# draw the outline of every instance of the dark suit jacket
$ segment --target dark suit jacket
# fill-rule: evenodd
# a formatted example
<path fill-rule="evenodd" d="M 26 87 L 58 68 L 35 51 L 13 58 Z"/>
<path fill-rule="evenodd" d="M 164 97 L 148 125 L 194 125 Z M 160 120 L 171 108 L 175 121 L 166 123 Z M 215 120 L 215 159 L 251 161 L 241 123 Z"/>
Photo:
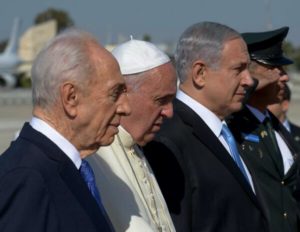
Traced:
<path fill-rule="evenodd" d="M 284 173 L 282 157 L 280 151 L 275 148 L 269 135 L 268 135 L 266 127 L 255 117 L 246 106 L 243 110 L 232 115 L 226 122 L 234 135 L 239 146 L 240 152 L 248 167 L 255 173 L 267 205 L 269 212 L 270 227 L 272 232 L 280 232 L 284 231 L 293 232 L 300 231 L 299 222 L 299 217 L 297 204 L 293 195 L 295 194 L 297 174 L 298 170 L 298 161 L 297 159 L 286 174 Z M 275 116 L 270 113 L 274 128 L 283 138 L 294 156 L 297 158 L 298 148 L 293 139 L 288 132 Z M 259 141 L 255 141 L 249 137 L 253 136 L 259 139 Z M 276 151 L 278 155 L 276 156 Z"/>
<path fill-rule="evenodd" d="M 174 115 L 172 119 L 166 121 L 163 125 L 155 140 L 147 145 L 144 150 L 158 181 L 166 201 L 177 231 L 180 232 L 198 231 L 213 232 L 253 232 L 268 231 L 265 218 L 264 210 L 243 175 L 219 140 L 200 117 L 196 113 L 183 103 L 176 99 L 174 100 Z"/>
<path fill-rule="evenodd" d="M 18 138 L 0 157 L 0 232 L 7 232 L 21 231 L 32 232 L 42 232 L 46 231 L 57 232 L 73 232 L 77 231 L 88 232 L 111 231 L 101 211 L 75 166 L 69 158 L 51 141 L 46 137 L 32 128 L 27 122 L 23 128 Z"/>

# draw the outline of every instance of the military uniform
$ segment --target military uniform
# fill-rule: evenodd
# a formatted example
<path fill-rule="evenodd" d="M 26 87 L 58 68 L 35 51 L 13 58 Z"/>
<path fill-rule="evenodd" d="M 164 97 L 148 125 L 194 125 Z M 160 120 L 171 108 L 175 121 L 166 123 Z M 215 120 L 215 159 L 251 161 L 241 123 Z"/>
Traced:
<path fill-rule="evenodd" d="M 266 70 L 280 70 L 283 74 L 278 74 L 278 79 L 274 79 L 273 83 L 262 83 L 257 96 L 256 92 L 253 88 L 249 97 L 249 105 L 245 106 L 241 111 L 234 114 L 227 119 L 227 123 L 235 138 L 239 147 L 239 151 L 251 172 L 255 173 L 261 192 L 266 204 L 269 224 L 271 232 L 300 232 L 300 220 L 299 207 L 297 201 L 300 196 L 299 162 L 299 149 L 293 138 L 275 116 L 271 112 L 267 111 L 267 105 L 277 101 L 273 92 L 270 92 L 270 86 L 274 89 L 275 84 L 284 83 L 284 73 L 282 66 L 294 63 L 283 55 L 282 48 L 282 42 L 288 32 L 288 26 L 272 31 L 256 33 L 244 33 L 242 35 L 247 44 L 248 49 L 251 60 L 261 66 Z M 258 81 L 268 78 L 266 72 L 262 75 L 257 77 Z M 256 69 L 250 71 L 252 76 L 256 78 Z M 260 102 L 258 97 L 267 97 Z M 280 92 L 276 89 L 278 95 L 278 97 Z"/>
<path fill-rule="evenodd" d="M 297 205 L 295 202 L 294 194 L 296 193 L 296 187 L 298 167 L 298 163 L 295 161 L 286 174 L 284 174 L 283 162 L 280 154 L 273 155 L 279 151 L 273 145 L 273 143 L 267 129 L 251 112 L 246 106 L 242 111 L 232 115 L 227 121 L 228 126 L 234 135 L 239 146 L 240 153 L 250 170 L 250 172 L 254 172 L 257 178 L 257 181 L 261 189 L 267 207 L 270 226 L 272 232 L 279 232 L 292 231 L 296 232 L 300 231 L 299 222 L 300 219 Z M 272 123 L 277 132 L 282 136 L 290 149 L 294 158 L 298 156 L 299 152 L 298 148 L 293 139 L 288 132 L 282 125 L 275 116 L 271 116 Z"/>

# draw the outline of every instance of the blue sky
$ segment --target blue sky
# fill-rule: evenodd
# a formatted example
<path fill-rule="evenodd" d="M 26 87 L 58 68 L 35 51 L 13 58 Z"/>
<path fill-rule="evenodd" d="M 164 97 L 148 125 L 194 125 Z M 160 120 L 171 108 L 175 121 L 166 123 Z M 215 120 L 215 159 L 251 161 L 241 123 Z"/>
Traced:
<path fill-rule="evenodd" d="M 275 29 L 284 26 L 289 26 L 290 29 L 287 40 L 300 47 L 300 0 L 187 0 L 76 0 L 0 0 L 1 5 L 0 12 L 0 40 L 7 38 L 10 33 L 12 21 L 15 16 L 19 16 L 22 20 L 22 25 L 21 32 L 33 24 L 33 20 L 36 15 L 50 7 L 67 11 L 77 26 L 92 33 L 104 44 L 108 42 L 116 42 L 120 36 L 127 38 L 132 34 L 135 38 L 140 38 L 146 33 L 150 34 L 154 42 L 168 42 L 172 41 L 176 42 L 180 34 L 189 26 L 194 23 L 202 21 L 213 21 L 222 23 L 232 27 L 240 32 L 259 31 L 263 31 L 269 29 Z"/>

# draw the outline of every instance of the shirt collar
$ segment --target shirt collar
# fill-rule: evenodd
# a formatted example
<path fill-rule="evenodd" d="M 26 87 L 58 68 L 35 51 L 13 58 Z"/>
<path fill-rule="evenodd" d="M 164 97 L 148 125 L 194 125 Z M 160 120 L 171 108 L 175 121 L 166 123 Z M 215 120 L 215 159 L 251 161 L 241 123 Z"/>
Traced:
<path fill-rule="evenodd" d="M 269 115 L 268 111 L 266 111 L 263 113 L 256 108 L 253 107 L 249 105 L 246 105 L 248 108 L 261 123 L 263 122 L 266 117 L 269 117 Z"/>
<path fill-rule="evenodd" d="M 78 169 L 80 168 L 81 162 L 80 154 L 73 144 L 72 144 L 65 138 L 56 130 L 47 123 L 44 121 L 36 117 L 33 117 L 30 122 L 30 124 L 34 129 L 38 131 L 44 135 L 54 143 L 70 158 L 77 168 Z"/>
<path fill-rule="evenodd" d="M 282 123 L 285 128 L 290 132 L 291 132 L 291 129 L 289 121 L 286 119 L 284 119 L 286 120 Z"/>
<path fill-rule="evenodd" d="M 214 113 L 197 101 L 195 100 L 179 89 L 178 90 L 176 96 L 177 99 L 184 103 L 196 113 L 207 125 L 216 136 L 219 137 L 222 129 L 222 122 Z"/>

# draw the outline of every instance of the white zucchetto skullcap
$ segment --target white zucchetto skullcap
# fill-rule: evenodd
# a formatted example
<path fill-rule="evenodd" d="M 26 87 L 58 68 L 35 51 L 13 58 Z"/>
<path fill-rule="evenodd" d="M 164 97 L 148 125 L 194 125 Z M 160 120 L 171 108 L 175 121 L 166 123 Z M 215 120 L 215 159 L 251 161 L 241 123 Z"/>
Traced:
<path fill-rule="evenodd" d="M 154 68 L 164 64 L 170 61 L 170 58 L 163 52 L 153 44 L 148 42 L 139 40 L 132 39 L 129 41 L 121 44 L 113 49 L 112 52 L 113 55 L 117 60 L 119 64 L 121 71 L 123 75 L 133 74 L 141 72 L 147 71 Z"/>

